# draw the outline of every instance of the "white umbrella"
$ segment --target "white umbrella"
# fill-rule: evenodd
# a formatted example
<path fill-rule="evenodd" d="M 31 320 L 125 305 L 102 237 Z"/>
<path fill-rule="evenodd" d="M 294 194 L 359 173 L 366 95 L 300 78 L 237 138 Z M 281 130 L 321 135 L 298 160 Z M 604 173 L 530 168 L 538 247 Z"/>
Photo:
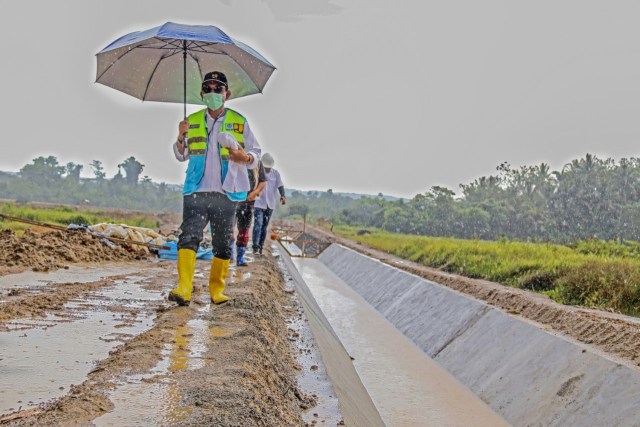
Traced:
<path fill-rule="evenodd" d="M 227 77 L 233 99 L 261 92 L 275 68 L 269 61 L 256 51 L 242 42 L 233 39 L 215 26 L 195 25 L 183 25 L 169 22 L 148 30 L 128 34 L 114 41 L 97 54 L 97 82 L 126 93 L 144 101 L 150 101 L 184 103 L 184 109 L 186 117 L 186 104 L 204 104 L 200 96 L 201 84 L 204 75 L 211 71 L 222 71 Z"/>

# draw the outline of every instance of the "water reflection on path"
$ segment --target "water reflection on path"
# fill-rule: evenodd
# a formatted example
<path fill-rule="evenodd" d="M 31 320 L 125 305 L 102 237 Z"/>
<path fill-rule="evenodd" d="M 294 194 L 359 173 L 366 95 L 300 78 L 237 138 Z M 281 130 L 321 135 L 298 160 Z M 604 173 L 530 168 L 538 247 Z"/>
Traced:
<path fill-rule="evenodd" d="M 0 333 L 0 414 L 36 405 L 66 394 L 71 384 L 81 384 L 95 365 L 95 361 L 106 358 L 114 347 L 150 328 L 153 324 L 155 313 L 148 301 L 161 301 L 163 298 L 159 291 L 147 290 L 139 284 L 145 277 L 131 276 L 64 304 L 61 315 L 49 315 L 41 319 L 21 319 L 7 324 L 9 331 Z M 22 283 L 21 274 L 4 276 L 5 282 L 13 276 L 16 283 Z M 89 276 L 103 278 L 105 272 L 88 271 Z M 132 272 L 126 269 L 120 270 L 115 269 L 109 274 L 120 275 Z M 53 272 L 46 278 L 52 281 L 63 280 Z"/>

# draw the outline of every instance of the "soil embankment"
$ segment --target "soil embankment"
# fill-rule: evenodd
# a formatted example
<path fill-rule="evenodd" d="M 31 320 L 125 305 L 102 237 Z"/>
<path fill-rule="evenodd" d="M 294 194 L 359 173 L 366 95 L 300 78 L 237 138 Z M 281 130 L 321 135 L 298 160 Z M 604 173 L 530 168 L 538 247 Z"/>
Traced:
<path fill-rule="evenodd" d="M 43 272 L 64 268 L 70 263 L 89 262 L 122 261 L 147 258 L 149 253 L 138 248 L 126 249 L 120 246 L 113 248 L 105 245 L 89 234 L 77 231 L 48 231 L 41 233 L 27 229 L 23 236 L 19 237 L 11 230 L 0 230 L 0 276 L 7 274 L 28 270 Z"/>

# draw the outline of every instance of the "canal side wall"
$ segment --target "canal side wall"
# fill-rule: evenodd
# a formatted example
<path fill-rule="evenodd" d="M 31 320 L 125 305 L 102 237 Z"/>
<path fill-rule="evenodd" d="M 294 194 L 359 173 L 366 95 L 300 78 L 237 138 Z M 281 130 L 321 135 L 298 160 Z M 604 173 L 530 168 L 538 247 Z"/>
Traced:
<path fill-rule="evenodd" d="M 398 269 L 334 243 L 318 258 L 335 274 L 357 292 L 416 345 L 469 388 L 511 424 L 519 425 L 589 425 L 640 426 L 640 371 L 616 362 L 595 352 L 588 347 L 542 330 L 539 326 L 446 287 Z"/>
<path fill-rule="evenodd" d="M 357 427 L 386 427 L 379 413 L 354 367 L 351 358 L 318 305 L 308 287 L 288 255 L 281 252 L 281 258 L 292 279 L 303 306 L 304 312 L 325 366 L 327 374 L 339 400 L 340 410 L 346 425 Z"/>

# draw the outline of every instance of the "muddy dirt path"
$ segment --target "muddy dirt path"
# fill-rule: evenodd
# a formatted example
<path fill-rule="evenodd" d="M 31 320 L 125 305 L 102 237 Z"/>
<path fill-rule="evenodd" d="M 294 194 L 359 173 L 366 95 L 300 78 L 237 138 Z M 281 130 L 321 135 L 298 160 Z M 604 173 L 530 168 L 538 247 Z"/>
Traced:
<path fill-rule="evenodd" d="M 560 305 L 543 295 L 508 287 L 488 281 L 473 279 L 447 273 L 421 265 L 369 247 L 363 244 L 346 239 L 328 231 L 307 225 L 307 231 L 323 239 L 338 243 L 398 268 L 466 294 L 499 308 L 512 315 L 521 317 L 537 323 L 547 330 L 592 346 L 596 350 L 604 353 L 621 363 L 640 367 L 640 319 L 601 311 L 572 306 Z"/>
<path fill-rule="evenodd" d="M 302 368 L 295 355 L 311 353 L 312 341 L 300 342 L 300 334 L 290 325 L 304 316 L 291 290 L 286 287 L 275 260 L 270 255 L 256 259 L 248 268 L 231 270 L 228 291 L 231 301 L 223 306 L 210 306 L 207 285 L 209 261 L 198 261 L 191 307 L 178 307 L 164 300 L 176 279 L 174 262 L 140 261 L 121 265 L 135 268 L 135 272 L 111 276 L 88 282 L 51 283 L 44 286 L 32 283 L 10 289 L 0 289 L 0 324 L 5 338 L 13 340 L 27 356 L 26 365 L 47 356 L 51 367 L 43 371 L 46 380 L 42 387 L 58 390 L 59 396 L 42 402 L 29 395 L 18 401 L 0 417 L 0 425 L 164 425 L 269 426 L 340 425 L 340 416 L 334 412 L 323 419 L 313 412 L 318 397 L 308 390 L 300 390 L 298 383 Z M 64 346 L 73 347 L 79 360 L 38 354 L 36 336 L 46 348 L 49 336 L 83 322 L 90 322 L 103 347 L 90 349 L 86 361 L 79 355 L 84 351 L 77 333 L 70 329 L 58 336 Z M 84 367 L 83 380 L 67 385 L 69 374 L 54 378 L 50 373 L 66 362 Z M 0 355 L 0 368 L 15 357 L 25 357 L 18 354 Z M 3 395 L 20 392 L 19 382 L 11 391 L 0 387 Z"/>

